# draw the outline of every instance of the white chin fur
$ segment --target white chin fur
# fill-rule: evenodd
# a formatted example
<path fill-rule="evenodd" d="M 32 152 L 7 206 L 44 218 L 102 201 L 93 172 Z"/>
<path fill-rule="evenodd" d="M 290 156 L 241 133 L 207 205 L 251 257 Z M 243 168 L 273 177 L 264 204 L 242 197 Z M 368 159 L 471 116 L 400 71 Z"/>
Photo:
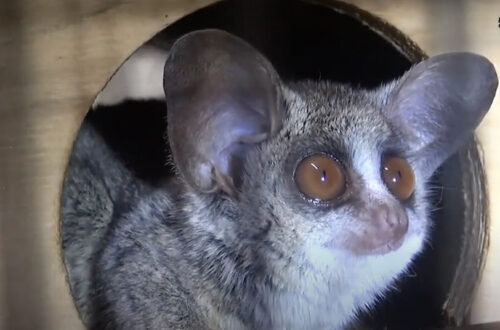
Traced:
<path fill-rule="evenodd" d="M 285 325 L 291 329 L 299 329 L 301 324 L 314 324 L 316 329 L 320 329 L 324 326 L 333 325 L 339 329 L 355 318 L 357 313 L 372 306 L 377 299 L 382 296 L 394 281 L 406 270 L 413 259 L 422 248 L 423 238 L 416 235 L 411 235 L 398 250 L 383 255 L 362 257 L 355 257 L 345 252 L 332 250 L 316 245 L 307 246 L 305 254 L 312 267 L 311 271 L 306 273 L 289 274 L 288 280 L 296 283 L 297 288 L 287 292 L 273 302 L 277 312 L 275 316 L 277 322 Z"/>
<path fill-rule="evenodd" d="M 160 49 L 149 46 L 143 46 L 132 55 L 117 71 L 103 89 L 97 96 L 91 108 L 99 106 L 110 106 L 118 104 L 126 100 L 131 100 L 164 99 L 163 82 L 163 74 L 164 66 L 168 53 Z"/>

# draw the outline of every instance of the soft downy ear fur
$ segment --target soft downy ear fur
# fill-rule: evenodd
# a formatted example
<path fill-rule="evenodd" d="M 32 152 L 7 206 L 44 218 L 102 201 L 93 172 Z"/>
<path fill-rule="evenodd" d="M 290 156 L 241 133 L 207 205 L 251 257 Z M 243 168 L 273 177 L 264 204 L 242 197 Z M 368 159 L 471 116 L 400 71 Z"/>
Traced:
<path fill-rule="evenodd" d="M 387 119 L 409 144 L 411 156 L 416 163 L 429 175 L 470 138 L 473 131 L 487 112 L 493 100 L 498 83 L 497 75 L 493 66 L 485 57 L 475 54 L 463 53 L 449 53 L 435 56 L 421 62 L 413 67 L 400 79 L 388 88 L 392 88 L 384 113 Z"/>
<path fill-rule="evenodd" d="M 176 166 L 184 178 L 191 186 L 204 192 L 210 192 L 221 189 L 232 195 L 240 178 L 242 162 L 248 150 L 279 130 L 281 123 L 281 91 L 279 78 L 272 66 L 258 51 L 241 39 L 221 30 L 208 29 L 189 33 L 177 40 L 172 47 L 165 65 L 163 84 L 167 103 L 168 136 Z"/>

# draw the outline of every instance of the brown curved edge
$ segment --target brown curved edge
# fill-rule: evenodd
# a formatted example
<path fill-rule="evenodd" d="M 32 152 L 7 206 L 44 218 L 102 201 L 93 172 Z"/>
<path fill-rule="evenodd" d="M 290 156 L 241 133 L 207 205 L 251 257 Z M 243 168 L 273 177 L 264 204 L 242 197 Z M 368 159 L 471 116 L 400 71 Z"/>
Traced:
<path fill-rule="evenodd" d="M 469 315 L 472 299 L 462 299 L 466 297 L 472 297 L 476 291 L 485 265 L 489 242 L 489 204 L 487 192 L 487 181 L 483 164 L 484 160 L 481 146 L 475 136 L 466 148 L 461 151 L 459 156 L 461 161 L 462 173 L 472 173 L 476 175 L 462 175 L 462 190 L 464 194 L 465 209 L 464 219 L 471 219 L 464 224 L 464 235 L 467 235 L 462 248 L 460 259 L 448 298 L 443 307 L 446 316 L 453 324 L 460 325 L 466 323 L 467 319 L 461 320 L 458 315 Z"/>

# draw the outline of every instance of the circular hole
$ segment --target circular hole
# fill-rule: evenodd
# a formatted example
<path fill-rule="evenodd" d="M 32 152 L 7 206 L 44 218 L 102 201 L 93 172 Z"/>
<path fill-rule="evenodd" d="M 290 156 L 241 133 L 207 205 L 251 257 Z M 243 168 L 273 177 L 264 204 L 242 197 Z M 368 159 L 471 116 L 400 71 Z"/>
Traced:
<path fill-rule="evenodd" d="M 188 32 L 208 28 L 222 29 L 244 39 L 267 57 L 283 80 L 322 79 L 370 88 L 398 77 L 414 63 L 426 56 L 413 43 L 392 26 L 361 10 L 341 2 L 327 1 L 323 4 L 294 0 L 285 2 L 257 1 L 224 1 L 191 13 L 160 32 L 136 51 L 113 77 L 100 93 L 85 119 L 76 141 L 67 172 L 62 197 L 61 235 L 63 254 L 72 294 L 85 325 L 97 325 L 105 321 L 100 313 L 111 303 L 101 297 L 104 281 L 110 276 L 134 276 L 120 270 L 120 265 L 130 262 L 132 247 L 125 245 L 111 253 L 102 251 L 105 246 L 125 233 L 133 236 L 134 230 L 117 232 L 117 227 L 128 226 L 116 220 L 153 189 L 163 189 L 176 174 L 169 165 L 171 153 L 165 136 L 167 130 L 166 111 L 162 85 L 163 62 L 173 41 Z M 434 186 L 442 187 L 430 197 L 437 210 L 432 215 L 434 228 L 429 239 L 432 249 L 428 247 L 417 257 L 410 270 L 369 314 L 361 315 L 363 322 L 372 328 L 399 329 L 415 329 L 462 323 L 479 270 L 474 269 L 462 277 L 465 261 L 481 259 L 483 251 L 479 242 L 485 234 L 485 205 L 479 196 L 485 193 L 482 168 L 477 156 L 477 145 L 472 142 L 442 166 L 431 181 Z M 117 301 L 134 287 L 119 287 L 114 297 Z M 150 272 L 138 281 L 159 280 Z M 154 241 L 137 243 L 154 247 Z M 467 260 L 461 259 L 460 251 L 467 251 L 464 256 Z M 466 179 L 469 172 L 473 174 L 473 179 Z M 136 300 L 137 307 L 144 303 Z"/>

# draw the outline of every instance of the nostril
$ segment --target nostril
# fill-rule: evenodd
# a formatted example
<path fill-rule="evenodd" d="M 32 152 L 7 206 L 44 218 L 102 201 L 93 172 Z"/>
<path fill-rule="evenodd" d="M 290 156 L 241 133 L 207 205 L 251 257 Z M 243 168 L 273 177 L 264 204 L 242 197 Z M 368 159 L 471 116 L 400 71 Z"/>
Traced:
<path fill-rule="evenodd" d="M 387 213 L 385 220 L 389 228 L 393 229 L 399 225 L 400 225 L 401 221 L 399 215 L 393 212 L 389 212 L 391 213 Z"/>

